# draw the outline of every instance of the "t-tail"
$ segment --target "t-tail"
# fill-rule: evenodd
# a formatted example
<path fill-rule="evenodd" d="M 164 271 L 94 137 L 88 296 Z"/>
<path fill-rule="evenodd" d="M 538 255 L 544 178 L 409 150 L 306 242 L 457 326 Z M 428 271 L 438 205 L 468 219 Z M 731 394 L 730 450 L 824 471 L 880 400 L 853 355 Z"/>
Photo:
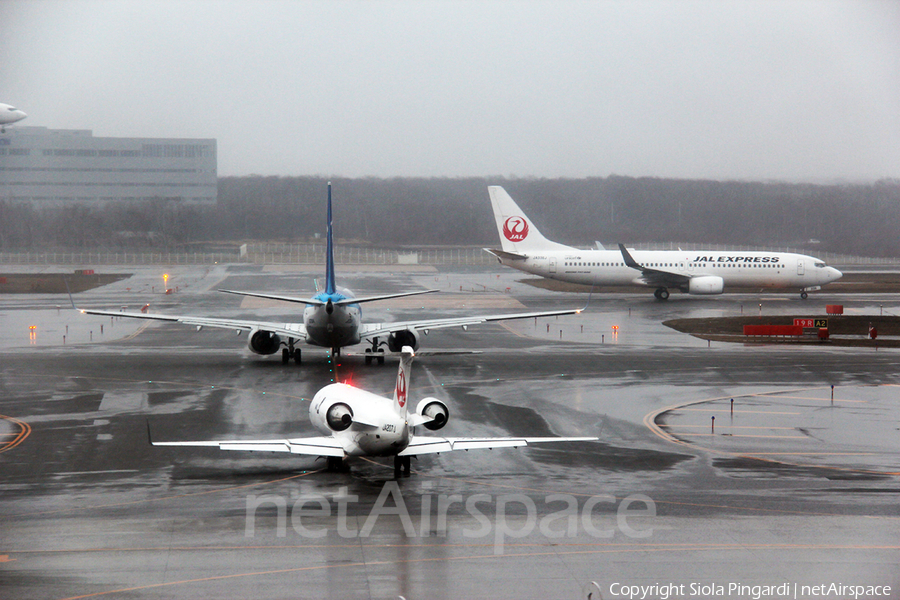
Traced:
<path fill-rule="evenodd" d="M 523 254 L 534 251 L 549 250 L 566 250 L 572 247 L 551 241 L 545 238 L 506 191 L 502 186 L 489 186 L 488 188 L 502 249 L 505 253 Z"/>
<path fill-rule="evenodd" d="M 327 185 L 327 218 L 326 241 L 326 277 L 325 294 L 332 295 L 336 293 L 334 254 L 333 234 L 332 217 L 332 186 L 330 181 Z"/>
<path fill-rule="evenodd" d="M 393 405 L 398 414 L 405 416 L 408 411 L 408 398 L 409 380 L 414 354 L 413 348 L 409 346 L 403 346 L 401 353 L 401 358 L 393 398 Z"/>

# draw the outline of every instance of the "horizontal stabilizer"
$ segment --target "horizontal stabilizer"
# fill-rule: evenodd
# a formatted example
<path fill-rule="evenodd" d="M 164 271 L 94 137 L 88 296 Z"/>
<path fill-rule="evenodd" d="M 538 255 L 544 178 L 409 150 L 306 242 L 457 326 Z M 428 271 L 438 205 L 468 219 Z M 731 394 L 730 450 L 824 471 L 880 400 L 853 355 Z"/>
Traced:
<path fill-rule="evenodd" d="M 550 437 L 522 438 L 509 437 L 495 438 L 448 438 L 426 437 L 414 437 L 407 448 L 401 452 L 399 456 L 408 456 L 446 452 L 457 450 L 467 450 L 501 448 L 518 447 L 539 443 L 568 442 L 581 442 L 598 441 L 598 437 Z"/>
<path fill-rule="evenodd" d="M 526 255 L 497 249 L 483 248 L 483 250 L 501 259 L 516 260 L 524 260 L 528 258 Z"/>
<path fill-rule="evenodd" d="M 248 292 L 220 289 L 219 292 L 245 296 L 254 297 L 286 302 L 319 305 L 325 305 L 326 301 L 319 298 L 304 298 L 257 292 Z M 356 298 L 357 297 L 347 297 L 333 301 L 333 305 L 338 305 L 355 304 L 397 298 L 437 292 L 440 290 L 434 289 L 422 290 Z"/>
<path fill-rule="evenodd" d="M 344 457 L 345 453 L 342 445 L 333 437 L 318 437 L 287 439 L 253 440 L 196 441 L 172 442 L 150 442 L 154 446 L 189 447 L 217 447 L 221 450 L 261 452 L 282 452 L 303 455 Z"/>

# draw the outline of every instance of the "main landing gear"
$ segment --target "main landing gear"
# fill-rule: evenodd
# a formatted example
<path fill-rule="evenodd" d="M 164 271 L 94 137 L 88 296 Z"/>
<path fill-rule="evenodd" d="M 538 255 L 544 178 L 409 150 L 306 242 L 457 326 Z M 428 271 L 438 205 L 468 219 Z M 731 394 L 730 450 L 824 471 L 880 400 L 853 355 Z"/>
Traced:
<path fill-rule="evenodd" d="M 378 365 L 383 365 L 385 361 L 385 355 L 384 350 L 379 348 L 378 337 L 372 339 L 372 347 L 365 350 L 365 365 L 372 365 L 373 359 L 376 360 Z"/>
<path fill-rule="evenodd" d="M 282 363 L 286 365 L 293 358 L 297 365 L 301 365 L 301 350 L 298 348 L 294 348 L 294 339 L 289 339 L 288 343 L 288 347 L 282 349 Z"/>
<path fill-rule="evenodd" d="M 802 300 L 806 300 L 808 297 L 808 293 L 805 291 L 801 291 L 800 297 Z"/>
<path fill-rule="evenodd" d="M 663 301 L 668 300 L 670 294 L 666 287 L 659 287 L 654 293 L 655 298 Z"/>
<path fill-rule="evenodd" d="M 327 463 L 327 470 L 330 472 L 342 472 L 346 470 L 346 467 L 344 463 L 344 459 L 341 457 L 334 456 L 326 457 Z"/>
<path fill-rule="evenodd" d="M 410 476 L 411 468 L 411 456 L 394 456 L 394 474 L 395 478 L 406 477 Z"/>

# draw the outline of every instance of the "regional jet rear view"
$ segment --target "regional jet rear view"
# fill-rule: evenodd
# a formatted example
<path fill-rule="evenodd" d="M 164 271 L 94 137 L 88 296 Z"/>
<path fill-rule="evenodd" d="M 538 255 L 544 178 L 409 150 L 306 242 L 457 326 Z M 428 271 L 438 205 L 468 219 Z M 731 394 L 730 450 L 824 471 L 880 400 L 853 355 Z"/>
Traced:
<path fill-rule="evenodd" d="M 425 436 L 414 433 L 418 425 L 432 432 L 443 428 L 449 418 L 449 409 L 441 400 L 428 396 L 419 401 L 414 411 L 409 410 L 408 398 L 410 374 L 414 353 L 412 347 L 406 346 L 401 349 L 401 359 L 392 399 L 343 383 L 332 383 L 317 392 L 309 405 L 309 421 L 324 434 L 314 437 L 283 439 L 159 442 L 149 441 L 154 446 L 217 447 L 222 450 L 277 452 L 326 457 L 329 469 L 340 470 L 346 458 L 365 456 L 394 456 L 395 477 L 410 474 L 410 458 L 414 456 L 464 450 L 520 447 L 538 443 L 598 441 L 598 437 L 496 437 L 490 438 Z"/>
<path fill-rule="evenodd" d="M 501 243 L 501 249 L 484 249 L 498 258 L 500 263 L 525 272 L 560 281 L 590 285 L 623 286 L 643 285 L 656 288 L 654 294 L 658 300 L 668 300 L 671 288 L 697 295 L 715 295 L 734 288 L 771 288 L 800 290 L 801 299 L 806 299 L 809 291 L 814 291 L 842 276 L 840 271 L 811 256 L 792 253 L 759 251 L 722 252 L 706 251 L 634 251 L 619 243 L 619 250 L 584 250 L 551 241 L 545 238 L 506 191 L 501 186 L 490 186 L 488 190 Z"/>

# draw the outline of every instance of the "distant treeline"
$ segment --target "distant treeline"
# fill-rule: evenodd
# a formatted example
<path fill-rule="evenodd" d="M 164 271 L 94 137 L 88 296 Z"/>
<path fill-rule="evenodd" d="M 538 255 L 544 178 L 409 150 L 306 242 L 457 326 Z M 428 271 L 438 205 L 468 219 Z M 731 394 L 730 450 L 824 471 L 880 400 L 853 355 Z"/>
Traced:
<path fill-rule="evenodd" d="M 497 245 L 497 237 L 486 186 L 502 184 L 548 238 L 574 245 L 657 242 L 705 243 L 765 246 L 808 246 L 813 250 L 872 256 L 900 256 L 900 180 L 886 180 L 871 184 L 839 184 L 829 185 L 613 177 L 569 179 L 444 178 L 333 178 L 335 236 L 381 246 Z M 220 177 L 217 207 L 186 206 L 163 198 L 134 205 L 108 205 L 102 208 L 73 207 L 43 211 L 27 205 L 0 202 L 0 250 L 153 246 L 183 249 L 193 244 L 238 240 L 299 241 L 325 232 L 326 178 L 316 177 L 248 177 Z"/>

